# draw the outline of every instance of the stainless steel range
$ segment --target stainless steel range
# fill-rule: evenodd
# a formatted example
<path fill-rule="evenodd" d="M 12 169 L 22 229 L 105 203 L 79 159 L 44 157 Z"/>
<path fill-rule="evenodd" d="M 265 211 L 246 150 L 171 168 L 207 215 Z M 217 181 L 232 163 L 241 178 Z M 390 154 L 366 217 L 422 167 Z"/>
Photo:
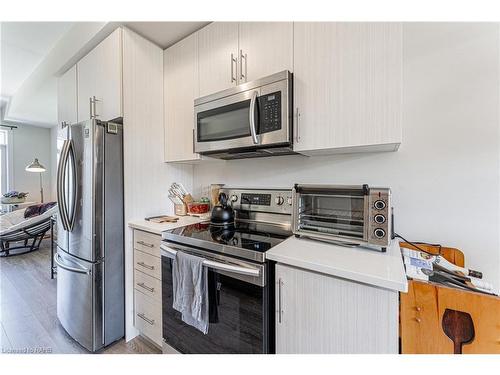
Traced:
<path fill-rule="evenodd" d="M 291 236 L 292 193 L 291 189 L 221 189 L 229 198 L 235 213 L 235 221 L 233 225 L 214 225 L 207 222 L 182 227 L 163 233 L 162 254 L 163 338 L 165 344 L 183 353 L 274 353 L 274 270 L 272 264 L 266 259 L 265 252 Z M 178 312 L 172 308 L 172 266 L 177 250 L 202 257 L 208 270 L 209 322 L 208 334 L 204 334 L 183 322 Z"/>

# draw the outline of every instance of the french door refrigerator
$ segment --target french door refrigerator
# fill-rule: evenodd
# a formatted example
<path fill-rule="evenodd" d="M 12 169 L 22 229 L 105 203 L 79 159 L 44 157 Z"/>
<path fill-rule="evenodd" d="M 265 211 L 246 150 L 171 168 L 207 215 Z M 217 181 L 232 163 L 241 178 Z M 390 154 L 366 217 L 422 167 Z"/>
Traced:
<path fill-rule="evenodd" d="M 96 351 L 124 336 L 124 230 L 123 205 L 123 129 L 121 124 L 92 119 L 87 121 L 69 125 L 59 133 L 60 152 L 57 175 L 57 196 L 59 210 L 57 240 L 57 252 L 54 257 L 57 267 L 57 315 L 60 322 L 69 335 L 91 352 Z"/>

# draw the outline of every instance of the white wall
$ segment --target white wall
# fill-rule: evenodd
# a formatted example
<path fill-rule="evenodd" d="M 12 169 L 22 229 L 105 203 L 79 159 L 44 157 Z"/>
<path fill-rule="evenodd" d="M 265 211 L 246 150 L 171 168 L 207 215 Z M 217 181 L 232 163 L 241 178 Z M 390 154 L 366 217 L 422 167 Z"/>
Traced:
<path fill-rule="evenodd" d="M 194 185 L 198 190 L 212 183 L 225 183 L 230 185 L 290 187 L 297 182 L 306 183 L 367 184 L 392 187 L 394 201 L 396 231 L 409 239 L 438 243 L 464 250 L 468 267 L 483 271 L 485 280 L 493 283 L 498 291 L 500 284 L 499 215 L 500 208 L 499 195 L 500 150 L 499 143 L 499 24 L 448 23 L 444 24 L 412 23 L 404 25 L 403 120 L 403 142 L 398 153 L 358 154 L 310 158 L 298 156 L 232 161 L 221 164 L 205 163 L 194 167 Z"/>
<path fill-rule="evenodd" d="M 46 128 L 24 125 L 18 125 L 20 126 L 12 132 L 12 179 L 10 182 L 10 189 L 29 193 L 27 200 L 40 202 L 39 174 L 25 171 L 25 167 L 33 161 L 35 157 L 38 158 L 40 163 L 46 167 L 47 171 L 42 174 L 44 194 L 44 201 L 47 202 L 53 199 L 51 185 L 52 158 L 51 153 L 51 138 L 50 129 Z"/>

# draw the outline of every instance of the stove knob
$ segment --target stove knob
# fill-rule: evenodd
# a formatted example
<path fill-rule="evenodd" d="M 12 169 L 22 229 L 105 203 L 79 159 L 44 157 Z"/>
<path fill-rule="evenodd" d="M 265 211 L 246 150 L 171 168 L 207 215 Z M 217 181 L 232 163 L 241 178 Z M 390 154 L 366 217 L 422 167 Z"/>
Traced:
<path fill-rule="evenodd" d="M 287 197 L 287 204 L 291 206 L 293 204 L 292 197 Z"/>
<path fill-rule="evenodd" d="M 376 200 L 374 203 L 374 208 L 378 210 L 382 210 L 386 207 L 386 203 L 382 200 Z"/>
<path fill-rule="evenodd" d="M 376 228 L 374 232 L 374 236 L 378 239 L 383 239 L 381 238 L 385 237 L 386 233 L 383 229 L 379 228 Z"/>
<path fill-rule="evenodd" d="M 238 196 L 234 194 L 230 197 L 231 202 L 237 202 L 238 200 Z"/>
<path fill-rule="evenodd" d="M 275 201 L 276 205 L 281 206 L 279 205 L 283 205 L 284 201 L 284 198 L 281 196 L 277 196 L 275 199 Z"/>

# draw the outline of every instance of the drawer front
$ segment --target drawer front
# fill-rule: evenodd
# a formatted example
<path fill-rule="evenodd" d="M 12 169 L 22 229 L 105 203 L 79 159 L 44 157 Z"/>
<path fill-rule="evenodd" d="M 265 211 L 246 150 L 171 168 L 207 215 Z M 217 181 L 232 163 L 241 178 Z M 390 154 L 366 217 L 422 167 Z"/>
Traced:
<path fill-rule="evenodd" d="M 162 345 L 162 339 L 161 304 L 153 299 L 136 290 L 135 293 L 135 316 L 134 314 L 135 327 L 143 334 L 160 346 Z"/>
<path fill-rule="evenodd" d="M 148 275 L 161 280 L 161 258 L 156 257 L 142 252 L 135 249 L 134 254 L 134 269 L 141 271 Z"/>
<path fill-rule="evenodd" d="M 138 230 L 134 230 L 134 248 L 136 249 L 157 257 L 161 257 L 160 245 L 161 243 L 161 236 Z"/>
<path fill-rule="evenodd" d="M 135 269 L 134 274 L 134 288 L 139 291 L 161 303 L 161 281 L 142 272 Z"/>

